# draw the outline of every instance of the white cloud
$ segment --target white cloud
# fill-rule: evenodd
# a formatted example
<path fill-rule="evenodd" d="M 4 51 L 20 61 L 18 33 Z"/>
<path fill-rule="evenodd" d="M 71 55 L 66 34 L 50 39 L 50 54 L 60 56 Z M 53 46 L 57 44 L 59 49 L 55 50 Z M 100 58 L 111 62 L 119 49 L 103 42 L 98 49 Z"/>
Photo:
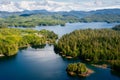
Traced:
<path fill-rule="evenodd" d="M 52 0 L 40 0 L 36 2 L 37 1 L 30 1 L 26 0 L 28 1 L 13 2 L 2 2 L 0 5 L 0 11 L 5 11 L 14 12 L 26 10 L 39 10 L 44 9 L 50 11 L 67 11 L 76 10 L 81 11 L 79 10 L 85 11 L 94 10 L 101 9 L 116 8 L 120 8 L 120 1 L 109 2 L 101 0 L 100 2 L 100 0 L 96 0 L 83 2 L 80 0 L 81 1 L 77 0 L 75 1 L 71 0 L 70 2 L 60 2 Z M 80 2 L 77 2 L 78 1 Z"/>
<path fill-rule="evenodd" d="M 101 1 L 95 1 L 94 4 L 100 6 L 104 5 L 103 4 L 103 2 Z"/>

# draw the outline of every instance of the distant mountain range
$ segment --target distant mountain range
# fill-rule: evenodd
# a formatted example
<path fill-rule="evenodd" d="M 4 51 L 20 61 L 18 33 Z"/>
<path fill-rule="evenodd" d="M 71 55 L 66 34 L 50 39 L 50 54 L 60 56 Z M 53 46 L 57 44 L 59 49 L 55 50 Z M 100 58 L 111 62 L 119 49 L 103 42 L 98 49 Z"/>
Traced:
<path fill-rule="evenodd" d="M 0 14 L 0 24 L 2 24 L 2 26 L 4 22 L 4 25 L 12 26 L 12 25 L 19 26 L 29 26 L 27 27 L 32 26 L 41 25 L 41 23 L 45 25 L 54 25 L 58 24 L 65 25 L 65 23 L 70 22 L 70 23 L 77 22 L 105 22 L 109 23 L 118 22 L 120 23 L 120 9 L 102 9 L 104 10 L 88 11 L 89 12 L 83 11 L 72 11 L 68 12 L 64 11 L 52 12 L 45 10 L 27 10 L 19 12 L 6 12 L 1 11 Z M 26 24 L 27 21 L 27 25 Z M 41 21 L 43 22 L 40 22 Z"/>
<path fill-rule="evenodd" d="M 103 22 L 112 23 L 116 22 L 120 23 L 120 9 L 102 9 L 104 10 L 88 11 L 89 12 L 81 11 L 75 11 L 65 12 L 67 11 L 52 12 L 44 10 L 27 10 L 20 12 L 5 12 L 1 11 L 0 14 L 0 26 L 11 26 L 20 27 L 18 26 L 30 27 L 42 25 L 46 26 L 47 25 L 60 25 L 64 26 L 66 22 L 67 23 L 82 22 Z"/>
<path fill-rule="evenodd" d="M 52 12 L 45 10 L 26 10 L 19 12 L 14 12 L 0 11 L 0 17 L 6 17 L 14 15 L 27 16 L 39 14 L 48 15 L 52 15 L 57 14 L 65 16 L 73 16 L 79 18 L 80 18 L 93 15 L 105 15 L 109 14 L 116 15 L 120 15 L 120 9 L 103 9 L 103 10 L 89 11 L 88 12 L 84 11 L 72 11 L 68 12 L 64 11 Z"/>

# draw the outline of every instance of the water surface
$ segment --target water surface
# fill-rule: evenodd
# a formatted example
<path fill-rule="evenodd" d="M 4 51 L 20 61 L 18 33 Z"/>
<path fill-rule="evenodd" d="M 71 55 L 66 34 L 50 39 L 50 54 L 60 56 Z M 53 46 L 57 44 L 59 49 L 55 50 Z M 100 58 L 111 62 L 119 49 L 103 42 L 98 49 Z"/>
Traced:
<path fill-rule="evenodd" d="M 68 60 L 63 58 L 54 52 L 54 47 L 53 45 L 49 45 L 47 44 L 44 48 L 40 49 L 36 49 L 29 47 L 25 49 L 21 50 L 20 49 L 18 53 L 16 56 L 9 58 L 0 58 L 0 80 L 102 80 L 120 80 L 120 76 L 117 75 L 112 72 L 111 71 L 108 67 L 108 69 L 103 69 L 94 67 L 89 64 L 86 64 L 87 66 L 95 71 L 92 75 L 86 78 L 74 77 L 69 77 L 71 76 L 67 75 L 66 70 L 67 64 L 75 62 L 79 62 L 81 60 Z M 59 35 L 59 37 L 67 33 L 69 33 L 77 29 L 83 29 L 90 28 L 94 29 L 105 28 L 110 28 L 114 26 L 119 23 L 114 23 L 110 24 L 106 23 L 75 23 L 71 24 L 67 23 L 65 27 L 57 26 L 42 26 L 34 28 L 34 29 L 38 30 L 45 29 L 53 31 Z"/>

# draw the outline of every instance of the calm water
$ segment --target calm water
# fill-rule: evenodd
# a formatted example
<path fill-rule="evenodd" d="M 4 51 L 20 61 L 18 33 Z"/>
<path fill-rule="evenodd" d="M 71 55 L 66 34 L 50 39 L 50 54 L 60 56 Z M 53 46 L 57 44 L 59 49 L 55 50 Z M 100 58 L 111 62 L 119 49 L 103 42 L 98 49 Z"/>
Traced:
<path fill-rule="evenodd" d="M 108 69 L 103 69 L 94 67 L 89 64 L 87 64 L 87 66 L 95 71 L 92 75 L 86 78 L 72 77 L 71 78 L 68 74 L 67 76 L 66 70 L 65 72 L 68 63 L 78 62 L 80 60 L 71 60 L 63 59 L 62 57 L 55 53 L 53 49 L 54 47 L 53 45 L 49 45 L 47 44 L 44 48 L 40 49 L 34 49 L 30 47 L 26 49 L 22 50 L 19 50 L 18 54 L 15 56 L 11 58 L 4 58 L 0 59 L 0 80 L 102 80 L 120 80 L 120 76 L 117 75 L 112 72 L 111 71 L 108 67 Z M 58 26 L 49 26 L 39 27 L 33 28 L 37 30 L 45 29 L 53 31 L 59 35 L 60 38 L 63 34 L 69 33 L 74 30 L 78 29 L 93 28 L 110 28 L 117 24 L 117 23 L 110 24 L 104 23 L 76 23 L 72 24 L 68 24 L 64 27 Z"/>

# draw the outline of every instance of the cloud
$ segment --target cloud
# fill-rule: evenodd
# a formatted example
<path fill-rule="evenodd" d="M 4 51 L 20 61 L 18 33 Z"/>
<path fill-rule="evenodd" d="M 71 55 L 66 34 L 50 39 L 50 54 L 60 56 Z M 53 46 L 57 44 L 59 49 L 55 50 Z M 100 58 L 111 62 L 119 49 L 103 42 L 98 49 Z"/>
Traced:
<path fill-rule="evenodd" d="M 50 11 L 69 11 L 73 10 L 82 11 L 80 10 L 85 11 L 87 11 L 101 9 L 105 9 L 116 8 L 120 8 L 120 1 L 116 0 L 112 1 L 114 0 L 109 1 L 105 0 L 83 0 L 85 1 L 81 0 L 69 0 L 69 3 L 68 0 L 64 1 L 66 0 L 62 1 L 64 0 L 59 1 L 61 0 L 39 0 L 35 1 L 37 0 L 30 1 L 32 0 L 26 0 L 24 1 L 15 2 L 7 1 L 1 2 L 0 7 L 0 11 L 5 11 L 14 12 L 26 10 L 39 10 L 44 9 Z"/>
<path fill-rule="evenodd" d="M 94 4 L 99 6 L 103 5 L 103 2 L 101 1 L 95 1 Z"/>

